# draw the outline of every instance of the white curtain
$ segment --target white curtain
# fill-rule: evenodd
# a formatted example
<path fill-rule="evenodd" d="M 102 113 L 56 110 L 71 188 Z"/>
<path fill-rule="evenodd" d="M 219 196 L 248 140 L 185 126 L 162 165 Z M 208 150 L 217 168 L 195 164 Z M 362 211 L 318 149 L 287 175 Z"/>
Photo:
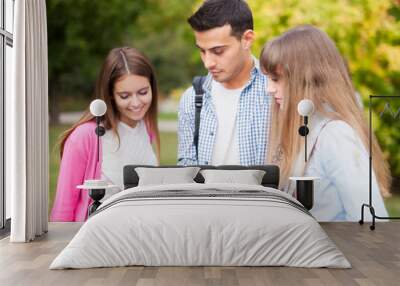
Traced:
<path fill-rule="evenodd" d="M 20 0 L 15 2 L 14 35 L 14 54 L 13 91 L 10 98 L 6 98 L 6 154 L 6 185 L 11 191 L 11 231 L 10 242 L 26 242 L 30 241 L 46 232 L 48 228 L 48 137 L 48 76 L 46 7 L 45 0 Z"/>

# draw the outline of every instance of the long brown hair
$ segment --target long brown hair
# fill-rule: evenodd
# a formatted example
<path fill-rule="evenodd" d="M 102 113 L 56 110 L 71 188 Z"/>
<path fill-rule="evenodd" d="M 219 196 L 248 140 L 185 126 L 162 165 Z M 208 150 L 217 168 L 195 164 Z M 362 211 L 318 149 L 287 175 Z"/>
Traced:
<path fill-rule="evenodd" d="M 125 75 L 129 73 L 145 77 L 149 80 L 152 92 L 152 101 L 148 111 L 146 113 L 144 119 L 147 130 L 155 140 L 157 154 L 158 160 L 160 157 L 160 142 L 158 125 L 157 120 L 157 108 L 158 90 L 154 70 L 148 59 L 142 53 L 132 47 L 113 48 L 107 56 L 104 62 L 96 82 L 94 97 L 104 100 L 107 106 L 107 110 L 102 119 L 103 124 L 106 130 L 112 129 L 119 141 L 119 135 L 117 130 L 117 126 L 120 115 L 114 100 L 113 94 L 115 83 Z M 62 158 L 65 143 L 70 134 L 80 125 L 89 121 L 93 121 L 94 117 L 87 108 L 82 116 L 72 127 L 60 135 L 60 155 Z"/>
<path fill-rule="evenodd" d="M 286 185 L 299 152 L 304 149 L 304 144 L 297 132 L 301 122 L 301 117 L 297 111 L 297 104 L 304 98 L 312 100 L 317 111 L 328 118 L 344 121 L 350 125 L 360 137 L 366 149 L 369 149 L 368 128 L 365 118 L 359 107 L 351 80 L 344 61 L 334 43 L 326 33 L 312 26 L 306 25 L 291 29 L 266 44 L 261 53 L 260 60 L 263 70 L 270 76 L 283 81 L 283 106 L 279 107 L 277 103 L 272 104 L 272 119 L 269 140 L 269 151 L 267 157 L 267 162 L 273 162 L 279 153 L 279 159 L 277 163 L 281 169 L 282 186 Z M 379 184 L 382 195 L 388 195 L 390 186 L 390 172 L 386 161 L 374 135 L 372 145 L 372 151 L 376 159 L 372 164 Z M 329 112 L 324 106 L 329 105 Z"/>

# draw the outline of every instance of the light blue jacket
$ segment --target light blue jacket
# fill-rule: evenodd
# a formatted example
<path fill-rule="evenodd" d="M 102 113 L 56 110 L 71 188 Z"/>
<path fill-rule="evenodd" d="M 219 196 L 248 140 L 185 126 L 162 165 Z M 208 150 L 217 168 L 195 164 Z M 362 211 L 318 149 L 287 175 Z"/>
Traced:
<path fill-rule="evenodd" d="M 345 122 L 340 120 L 334 120 L 330 121 L 317 115 L 311 117 L 309 151 L 314 143 L 314 148 L 310 156 L 304 175 L 321 177 L 315 183 L 314 206 L 311 210 L 311 214 L 319 221 L 358 221 L 361 217 L 361 204 L 369 202 L 369 155 L 360 138 L 353 128 Z M 372 200 L 376 215 L 381 216 L 388 216 L 379 188 L 374 172 L 372 172 Z M 365 208 L 365 219 L 368 221 L 372 219 L 368 208 Z M 325 124 L 323 128 L 319 130 L 317 126 L 321 127 L 321 123 Z M 318 135 L 313 134 L 313 129 Z"/>

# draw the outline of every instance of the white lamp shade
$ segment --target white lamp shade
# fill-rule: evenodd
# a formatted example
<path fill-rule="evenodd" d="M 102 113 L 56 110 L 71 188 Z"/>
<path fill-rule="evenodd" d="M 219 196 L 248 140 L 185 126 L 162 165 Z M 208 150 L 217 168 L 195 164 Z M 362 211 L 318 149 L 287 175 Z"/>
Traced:
<path fill-rule="evenodd" d="M 314 105 L 312 101 L 308 99 L 304 99 L 300 101 L 297 108 L 298 109 L 298 113 L 302 116 L 309 116 L 313 114 L 314 110 Z"/>
<path fill-rule="evenodd" d="M 99 99 L 96 99 L 92 101 L 90 105 L 90 111 L 92 115 L 97 117 L 102 116 L 106 113 L 107 108 L 106 104 L 103 100 Z"/>

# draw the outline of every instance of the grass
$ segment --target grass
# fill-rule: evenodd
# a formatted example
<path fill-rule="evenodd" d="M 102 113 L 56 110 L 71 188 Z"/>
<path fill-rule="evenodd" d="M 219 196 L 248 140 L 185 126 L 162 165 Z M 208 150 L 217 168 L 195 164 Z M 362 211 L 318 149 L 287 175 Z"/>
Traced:
<path fill-rule="evenodd" d="M 399 217 L 400 215 L 400 195 L 393 195 L 391 198 L 385 199 L 385 205 L 390 216 L 394 216 Z M 378 213 L 377 215 L 379 215 Z"/>
<path fill-rule="evenodd" d="M 158 120 L 161 121 L 159 120 L 168 121 L 177 121 L 178 119 L 178 113 L 176 112 L 160 112 L 158 116 Z"/>
<path fill-rule="evenodd" d="M 50 180 L 49 203 L 49 210 L 51 210 L 55 194 L 59 165 L 59 150 L 56 144 L 59 135 L 70 126 L 64 125 L 51 125 L 49 131 L 50 143 Z M 160 134 L 161 146 L 161 156 L 160 165 L 175 165 L 177 157 L 177 133 L 167 133 L 163 132 Z M 400 216 L 400 195 L 393 195 L 391 198 L 385 199 L 385 204 L 390 215 L 391 216 Z"/>
<path fill-rule="evenodd" d="M 82 107 L 87 107 L 90 105 L 91 99 L 84 96 L 63 96 L 59 98 L 58 97 L 58 102 L 62 102 L 62 112 L 79 112 L 83 111 Z M 178 118 L 177 112 L 159 112 L 158 117 L 159 120 L 175 120 L 175 122 Z"/>
<path fill-rule="evenodd" d="M 60 103 L 60 108 L 62 107 L 61 111 L 64 112 L 75 112 L 82 111 L 82 107 L 89 106 L 91 99 L 86 97 L 82 95 L 83 96 L 62 96 L 56 100 L 61 103 L 63 104 L 61 105 Z"/>

